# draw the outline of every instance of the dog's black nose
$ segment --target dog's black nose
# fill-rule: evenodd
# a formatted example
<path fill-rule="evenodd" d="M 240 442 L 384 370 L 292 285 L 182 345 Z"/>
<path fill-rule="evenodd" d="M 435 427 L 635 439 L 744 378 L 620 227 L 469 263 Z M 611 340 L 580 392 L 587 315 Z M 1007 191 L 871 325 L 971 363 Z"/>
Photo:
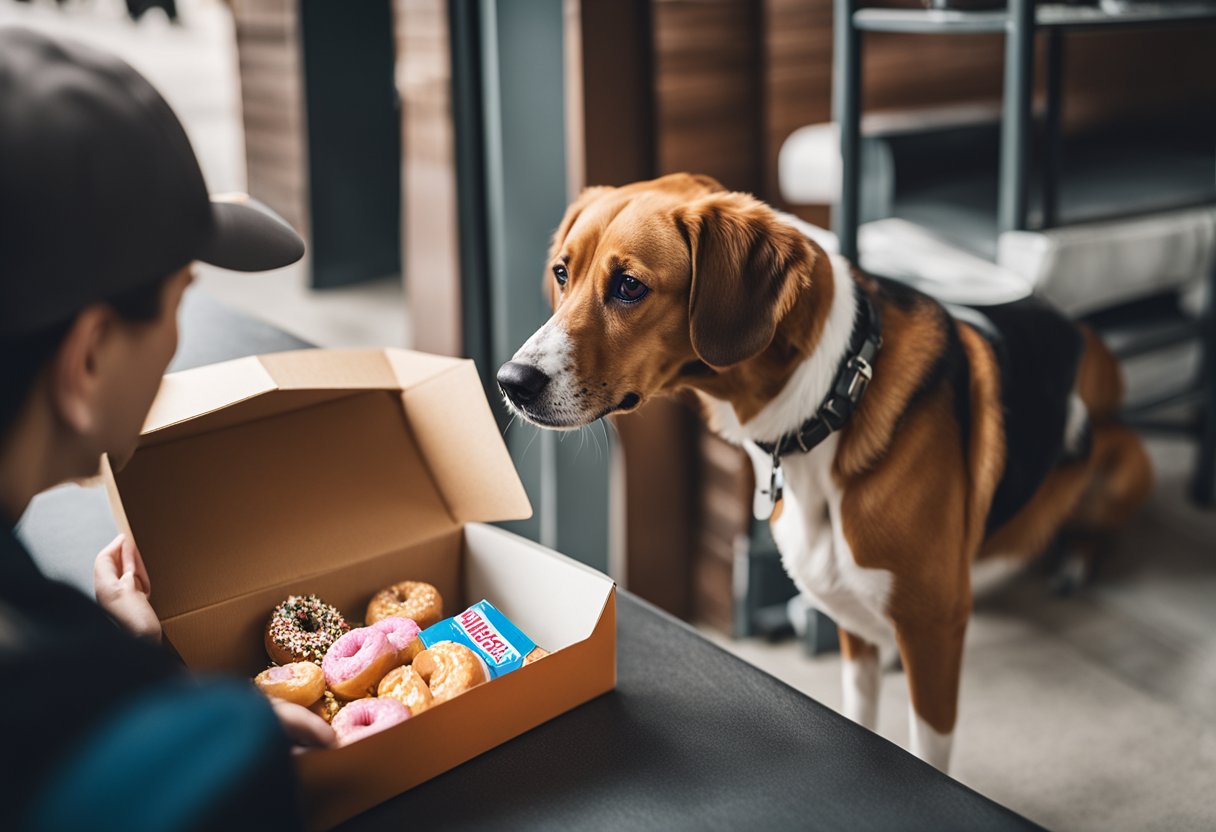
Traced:
<path fill-rule="evenodd" d="M 516 404 L 526 404 L 536 399 L 541 393 L 550 380 L 546 374 L 532 365 L 512 361 L 502 365 L 497 374 L 497 382 L 510 400 Z"/>

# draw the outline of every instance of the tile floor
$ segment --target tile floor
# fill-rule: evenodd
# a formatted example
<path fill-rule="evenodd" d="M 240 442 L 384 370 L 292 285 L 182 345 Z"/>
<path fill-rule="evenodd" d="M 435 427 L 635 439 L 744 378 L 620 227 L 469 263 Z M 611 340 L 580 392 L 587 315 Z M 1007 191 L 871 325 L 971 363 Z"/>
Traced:
<path fill-rule="evenodd" d="M 1216 511 L 1197 511 L 1184 499 L 1184 486 L 1191 469 L 1192 445 L 1174 441 L 1150 442 L 1158 483 L 1149 505 L 1116 542 L 1094 583 L 1077 597 L 1059 598 L 1049 592 L 1046 574 L 1032 568 L 978 600 L 967 638 L 960 719 L 951 774 L 966 784 L 1050 828 L 1074 830 L 1208 830 L 1216 828 L 1216 812 L 1208 793 L 1216 783 Z M 839 657 L 806 658 L 795 642 L 734 641 L 714 635 L 724 647 L 831 707 L 841 706 Z M 899 745 L 907 745 L 908 699 L 903 673 L 893 670 L 884 675 L 879 732 Z"/>

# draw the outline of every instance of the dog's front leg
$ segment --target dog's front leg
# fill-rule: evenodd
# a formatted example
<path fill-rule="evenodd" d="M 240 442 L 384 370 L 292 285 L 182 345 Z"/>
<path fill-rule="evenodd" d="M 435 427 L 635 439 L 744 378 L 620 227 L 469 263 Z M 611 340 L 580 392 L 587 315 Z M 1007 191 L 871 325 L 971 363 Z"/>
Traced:
<path fill-rule="evenodd" d="M 918 757 L 945 772 L 948 768 L 956 719 L 966 618 L 959 621 L 896 621 L 898 644 L 910 692 L 910 750 Z"/>
<path fill-rule="evenodd" d="M 839 631 L 842 659 L 843 714 L 869 730 L 876 730 L 881 679 L 881 672 L 878 648 L 874 645 L 840 627 Z"/>

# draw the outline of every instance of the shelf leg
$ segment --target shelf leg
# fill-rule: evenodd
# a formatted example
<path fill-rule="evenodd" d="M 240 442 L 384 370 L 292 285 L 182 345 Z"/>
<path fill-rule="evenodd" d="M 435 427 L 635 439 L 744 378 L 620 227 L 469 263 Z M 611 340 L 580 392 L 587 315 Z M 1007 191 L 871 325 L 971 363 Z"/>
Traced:
<path fill-rule="evenodd" d="M 999 227 L 1000 231 L 1025 230 L 1027 226 L 1028 169 L 1033 79 L 1033 47 L 1035 27 L 1035 0 L 1009 0 L 1006 33 L 1000 172 Z"/>
<path fill-rule="evenodd" d="M 1216 264 L 1213 264 L 1202 322 L 1200 384 L 1202 396 L 1199 406 L 1199 428 L 1197 461 L 1192 493 L 1193 502 L 1206 507 L 1216 506 Z"/>
<path fill-rule="evenodd" d="M 834 51 L 833 102 L 834 118 L 838 126 L 841 155 L 841 178 L 839 199 L 833 213 L 833 227 L 838 239 L 840 253 L 854 264 L 859 262 L 857 241 L 859 220 L 861 83 L 860 34 L 853 22 L 855 0 L 834 0 Z"/>
<path fill-rule="evenodd" d="M 1058 221 L 1059 186 L 1063 162 L 1062 111 L 1063 107 L 1062 88 L 1065 43 L 1063 32 L 1054 29 L 1047 32 L 1046 102 L 1041 183 L 1042 228 L 1055 227 Z"/>

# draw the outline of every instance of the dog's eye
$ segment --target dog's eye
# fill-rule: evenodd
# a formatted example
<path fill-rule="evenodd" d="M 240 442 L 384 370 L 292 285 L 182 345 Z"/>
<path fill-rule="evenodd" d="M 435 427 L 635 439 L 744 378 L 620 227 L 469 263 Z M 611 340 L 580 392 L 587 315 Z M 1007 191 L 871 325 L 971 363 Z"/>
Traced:
<path fill-rule="evenodd" d="M 569 276 L 566 266 L 560 264 L 553 266 L 553 272 L 556 280 L 559 286 L 564 286 L 568 282 Z"/>
<path fill-rule="evenodd" d="M 649 291 L 648 287 L 638 279 L 628 274 L 620 274 L 615 277 L 612 288 L 612 296 L 625 303 L 633 303 L 642 299 Z"/>

